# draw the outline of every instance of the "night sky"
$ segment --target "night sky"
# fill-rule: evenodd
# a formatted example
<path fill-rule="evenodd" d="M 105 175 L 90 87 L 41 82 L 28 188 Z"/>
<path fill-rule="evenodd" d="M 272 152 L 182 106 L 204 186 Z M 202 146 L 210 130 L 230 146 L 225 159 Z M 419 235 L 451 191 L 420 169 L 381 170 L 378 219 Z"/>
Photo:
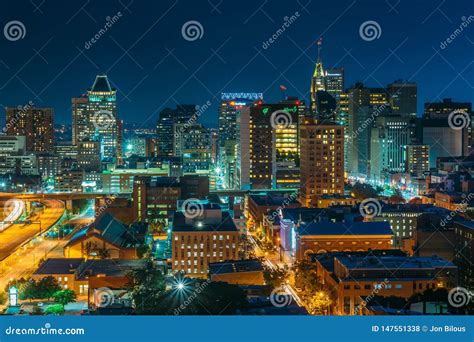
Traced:
<path fill-rule="evenodd" d="M 383 86 L 399 78 L 418 82 L 419 114 L 424 103 L 448 97 L 464 101 L 474 101 L 474 17 L 444 50 L 439 46 L 467 19 L 474 14 L 474 1 L 411 0 L 333 1 L 302 0 L 294 1 L 248 0 L 232 1 L 212 0 L 208 1 L 92 0 L 65 1 L 55 0 L 2 1 L 0 29 L 13 20 L 21 21 L 26 30 L 25 38 L 11 41 L 0 33 L 0 105 L 7 106 L 25 105 L 31 100 L 36 106 L 55 107 L 55 122 L 71 123 L 70 98 L 81 94 L 91 86 L 96 74 L 106 72 L 118 92 L 119 117 L 128 122 L 154 124 L 161 109 L 179 103 L 201 105 L 209 101 L 213 104 L 202 117 L 203 124 L 215 126 L 217 121 L 217 108 L 221 92 L 263 92 L 267 103 L 281 100 L 280 85 L 287 86 L 287 94 L 309 99 L 308 91 L 317 53 L 316 40 L 323 36 L 322 56 L 325 67 L 342 66 L 346 69 L 346 88 L 359 80 L 370 86 Z M 183 24 L 191 20 L 198 21 L 203 27 L 202 38 L 192 41 L 184 39 L 181 31 Z M 361 24 L 370 20 L 377 22 L 381 29 L 380 37 L 371 41 L 363 40 L 358 32 Z M 295 16 L 296 11 L 299 16 L 266 50 L 262 46 L 285 22 L 285 17 Z M 118 19 L 88 50 L 85 45 L 115 14 Z"/>

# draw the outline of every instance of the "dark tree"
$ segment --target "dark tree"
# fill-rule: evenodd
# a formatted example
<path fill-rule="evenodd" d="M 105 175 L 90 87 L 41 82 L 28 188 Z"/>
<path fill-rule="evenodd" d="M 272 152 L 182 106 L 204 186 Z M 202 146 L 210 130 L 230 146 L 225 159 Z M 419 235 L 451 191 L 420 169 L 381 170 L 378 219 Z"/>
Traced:
<path fill-rule="evenodd" d="M 58 283 L 56 279 L 52 276 L 48 276 L 43 278 L 36 282 L 37 299 L 48 299 L 53 297 L 54 293 L 61 290 L 61 288 Z"/>
<path fill-rule="evenodd" d="M 236 313 L 240 309 L 244 308 L 247 304 L 245 293 L 239 286 L 222 282 L 211 282 L 204 280 L 192 279 L 188 279 L 184 288 L 181 289 L 175 288 L 165 294 L 161 299 L 160 304 L 153 313 L 157 314 L 172 315 L 231 315 Z"/>
<path fill-rule="evenodd" d="M 152 262 L 147 262 L 144 268 L 136 270 L 129 275 L 129 285 L 131 289 L 132 296 L 137 313 L 146 313 L 148 312 L 158 305 L 160 296 L 164 293 L 166 284 L 165 283 L 165 279 L 161 271 L 157 269 Z"/>
<path fill-rule="evenodd" d="M 263 264 L 264 271 L 263 272 L 265 283 L 272 286 L 273 288 L 279 287 L 283 284 L 288 275 L 288 273 L 285 269 L 277 267 L 278 268 L 271 268 L 267 265 Z"/>
<path fill-rule="evenodd" d="M 369 198 L 376 198 L 378 194 L 376 190 L 369 184 L 365 183 L 356 183 L 352 188 L 351 192 L 353 197 L 357 199 L 358 200 L 363 200 Z"/>

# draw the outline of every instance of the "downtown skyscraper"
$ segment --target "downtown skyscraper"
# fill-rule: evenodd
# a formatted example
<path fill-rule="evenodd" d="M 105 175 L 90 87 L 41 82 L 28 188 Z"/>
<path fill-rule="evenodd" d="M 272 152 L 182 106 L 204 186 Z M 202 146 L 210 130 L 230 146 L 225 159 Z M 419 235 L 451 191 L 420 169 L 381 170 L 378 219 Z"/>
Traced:
<path fill-rule="evenodd" d="M 301 204 L 308 207 L 317 207 L 318 198 L 324 195 L 344 195 L 344 128 L 340 124 L 324 122 L 321 123 L 311 117 L 304 119 L 301 125 L 300 130 L 301 151 L 300 156 L 300 171 L 301 175 L 299 199 Z"/>
<path fill-rule="evenodd" d="M 258 189 L 299 188 L 299 129 L 300 101 L 296 99 L 291 104 L 286 101 L 276 104 L 265 104 L 260 101 L 254 104 L 250 109 L 249 129 L 250 133 L 249 139 L 250 165 L 250 182 L 251 188 Z"/>
<path fill-rule="evenodd" d="M 263 94 L 259 93 L 222 93 L 220 105 L 218 109 L 218 145 L 217 152 L 218 156 L 217 160 L 219 169 L 221 169 L 223 175 L 225 188 L 240 188 L 241 185 L 248 184 L 248 181 L 241 182 L 240 175 L 244 173 L 243 178 L 248 179 L 248 167 L 244 167 L 248 164 L 248 148 L 244 148 L 248 145 L 248 110 L 254 102 L 263 99 Z M 247 160 L 242 161 L 242 156 Z"/>
<path fill-rule="evenodd" d="M 106 75 L 98 75 L 95 80 L 91 89 L 84 95 L 78 98 L 72 98 L 73 134 L 73 144 L 77 144 L 78 142 L 88 140 L 100 142 L 100 156 L 102 161 L 116 163 L 120 164 L 122 158 L 121 123 L 117 116 L 116 90 L 112 88 Z"/>
<path fill-rule="evenodd" d="M 52 152 L 54 149 L 54 135 L 53 108 L 42 108 L 28 107 L 26 108 L 6 108 L 6 131 L 8 135 L 17 136 L 26 136 L 26 151 L 31 152 Z"/>
<path fill-rule="evenodd" d="M 174 149 L 176 137 L 175 134 L 175 125 L 180 124 L 190 124 L 194 122 L 197 109 L 195 105 L 184 104 L 186 105 L 177 105 L 175 109 L 169 108 L 164 108 L 160 113 L 157 122 L 156 129 L 158 144 L 157 152 L 159 157 L 170 157 L 174 156 Z"/>
<path fill-rule="evenodd" d="M 310 110 L 320 119 L 327 120 L 340 121 L 344 114 L 341 115 L 340 105 L 341 97 L 344 91 L 344 68 L 335 68 L 325 69 L 322 62 L 321 57 L 322 39 L 319 39 L 317 43 L 318 47 L 318 55 L 313 75 L 311 79 L 310 94 Z"/>

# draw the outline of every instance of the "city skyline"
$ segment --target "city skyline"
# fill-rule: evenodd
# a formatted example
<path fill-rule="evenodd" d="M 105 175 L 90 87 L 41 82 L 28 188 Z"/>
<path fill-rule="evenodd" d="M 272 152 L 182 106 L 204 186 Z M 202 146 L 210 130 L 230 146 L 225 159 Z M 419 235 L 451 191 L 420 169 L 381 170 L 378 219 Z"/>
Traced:
<path fill-rule="evenodd" d="M 423 104 L 449 98 L 459 101 L 473 101 L 469 78 L 473 70 L 468 51 L 472 44 L 469 12 L 473 5 L 466 1 L 464 7 L 449 8 L 442 3 L 425 6 L 415 15 L 412 4 L 387 2 L 374 5 L 364 1 L 347 1 L 336 5 L 323 2 L 299 2 L 289 5 L 267 3 L 235 6 L 203 2 L 203 6 L 189 5 L 177 1 L 150 5 L 153 21 L 143 20 L 144 7 L 110 0 L 104 4 L 84 5 L 74 10 L 44 3 L 38 9 L 32 4 L 16 4 L 8 8 L 8 16 L 22 22 L 25 28 L 25 38 L 14 41 L 1 39 L 0 46 L 13 53 L 2 58 L 0 74 L 6 81 L 0 89 L 0 105 L 14 107 L 32 102 L 39 107 L 55 108 L 55 122 L 70 124 L 71 120 L 70 99 L 86 92 L 97 74 L 107 73 L 117 91 L 119 117 L 126 122 L 138 121 L 153 125 L 162 109 L 180 104 L 203 104 L 210 100 L 212 106 L 200 117 L 206 126 L 216 127 L 218 104 L 221 92 L 263 92 L 266 103 L 274 103 L 281 99 L 280 85 L 285 85 L 287 94 L 302 97 L 308 102 L 310 79 L 317 57 L 316 40 L 323 37 L 322 60 L 325 67 L 345 67 L 345 89 L 362 80 L 366 86 L 384 86 L 400 78 L 418 83 L 418 115 L 422 113 Z M 380 25 L 380 37 L 369 41 L 362 39 L 359 33 L 360 25 L 369 20 L 375 20 Z M 202 36 L 192 41 L 183 39 L 182 26 L 192 19 L 202 26 Z M 60 18 L 66 22 L 62 32 L 41 29 L 45 14 Z M 445 41 L 464 22 L 468 24 L 450 44 Z M 289 27 L 271 43 L 270 39 L 286 21 Z M 94 42 L 90 41 L 108 22 L 111 26 Z M 30 12 L 35 14 L 22 21 L 20 16 Z M 15 53 L 25 58 L 11 58 Z M 219 24 L 218 32 L 212 28 Z M 78 25 L 87 29 L 77 30 Z"/>
<path fill-rule="evenodd" d="M 392 0 L 379 1 L 357 0 L 334 3 L 311 0 L 225 3 L 221 0 L 160 2 L 143 5 L 130 0 L 84 1 L 79 8 L 31 0 L 11 6 L 0 39 L 0 81 L 0 103 L 5 109 L 5 125 L 0 133 L 0 315 L 104 315 L 374 316 L 474 315 L 474 124 L 471 46 L 474 26 L 473 3 L 460 6 Z M 391 332 L 415 333 L 440 332 L 420 322 Z M 467 332 L 466 326 L 444 326 L 445 332 Z M 371 332 L 390 332 L 390 325 L 372 325 Z"/>

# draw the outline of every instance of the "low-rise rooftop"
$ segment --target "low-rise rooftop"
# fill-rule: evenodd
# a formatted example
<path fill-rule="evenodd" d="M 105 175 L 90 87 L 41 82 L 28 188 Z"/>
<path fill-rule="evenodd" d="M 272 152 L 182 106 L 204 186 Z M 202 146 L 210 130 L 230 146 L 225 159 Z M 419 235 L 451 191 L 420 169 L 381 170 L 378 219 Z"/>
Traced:
<path fill-rule="evenodd" d="M 77 269 L 84 260 L 85 259 L 79 258 L 51 258 L 44 261 L 37 269 L 34 273 L 34 275 L 40 275 L 45 274 L 43 275 L 66 274 L 74 274 Z"/>
<path fill-rule="evenodd" d="M 384 221 L 378 222 L 345 222 L 347 223 L 338 222 L 334 223 L 330 222 L 311 222 L 299 228 L 297 234 L 301 236 L 318 235 L 393 235 L 393 233 L 389 223 Z"/>
<path fill-rule="evenodd" d="M 252 260 L 227 261 L 225 262 L 209 263 L 209 275 L 222 274 L 236 273 L 245 272 L 254 272 L 263 271 L 263 267 L 260 261 L 252 259 Z"/>

